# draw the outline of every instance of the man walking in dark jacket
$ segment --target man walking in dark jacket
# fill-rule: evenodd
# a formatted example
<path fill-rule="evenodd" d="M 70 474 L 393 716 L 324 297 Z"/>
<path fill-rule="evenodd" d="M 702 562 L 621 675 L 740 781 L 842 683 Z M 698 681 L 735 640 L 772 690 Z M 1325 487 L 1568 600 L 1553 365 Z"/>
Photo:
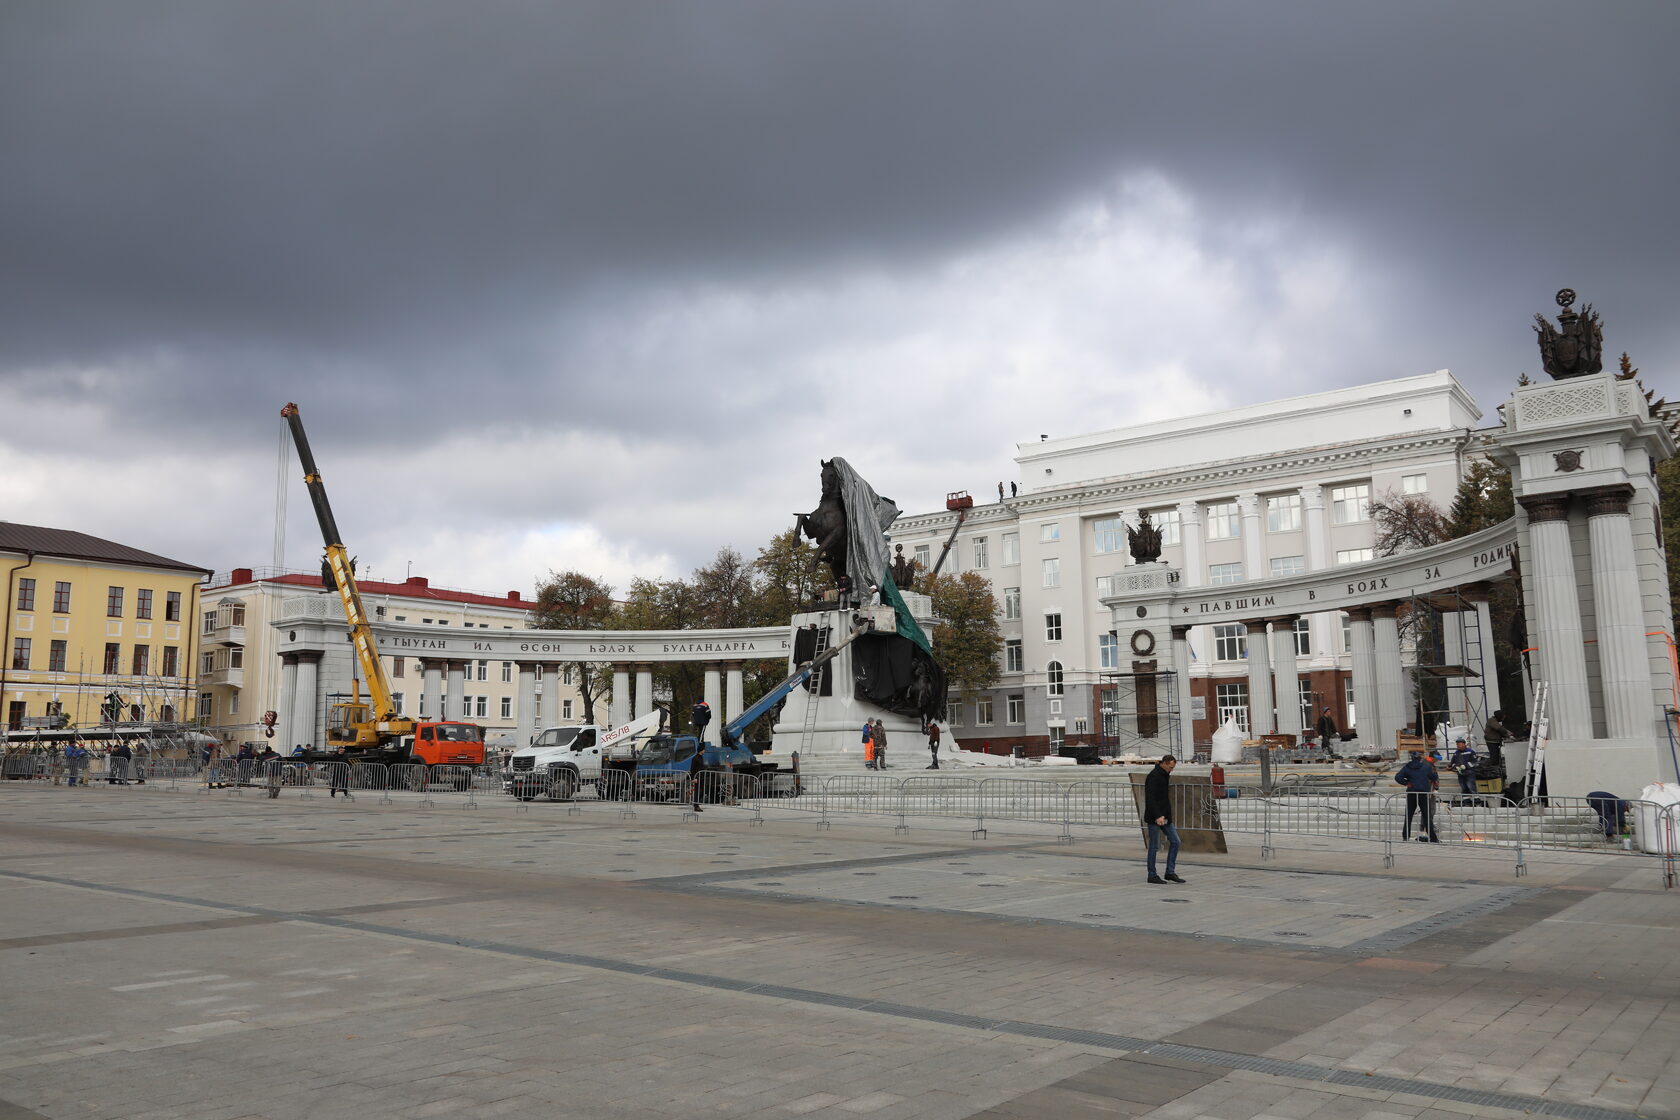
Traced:
<path fill-rule="evenodd" d="M 1176 862 L 1180 849 L 1180 838 L 1173 824 L 1170 791 L 1170 775 L 1176 766 L 1177 758 L 1166 754 L 1146 776 L 1144 795 L 1144 817 L 1147 825 L 1148 841 L 1148 883 L 1185 883 L 1176 873 Z M 1162 834 L 1169 842 L 1165 877 L 1157 875 L 1157 852 Z"/>
<path fill-rule="evenodd" d="M 1407 811 L 1402 840 L 1409 840 L 1413 813 L 1421 814 L 1419 841 L 1439 842 L 1434 825 L 1434 792 L 1438 787 L 1438 773 L 1422 752 L 1413 750 L 1410 755 L 1410 761 L 1396 772 L 1394 781 L 1406 788 Z"/>
<path fill-rule="evenodd" d="M 705 774 L 704 767 L 705 743 L 697 742 L 695 750 L 689 762 L 689 780 L 691 788 L 692 806 L 692 811 L 696 813 L 703 811 L 701 804 L 701 784 Z"/>

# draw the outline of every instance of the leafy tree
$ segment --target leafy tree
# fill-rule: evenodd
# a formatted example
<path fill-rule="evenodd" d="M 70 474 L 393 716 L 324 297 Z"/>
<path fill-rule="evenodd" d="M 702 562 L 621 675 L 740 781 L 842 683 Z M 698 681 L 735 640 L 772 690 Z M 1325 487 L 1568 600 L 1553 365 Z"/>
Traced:
<path fill-rule="evenodd" d="M 1488 458 L 1477 458 L 1471 462 L 1456 491 L 1448 516 L 1447 539 L 1457 539 L 1505 522 L 1515 515 L 1515 504 L 1510 473 L 1504 468 Z"/>
<path fill-rule="evenodd" d="M 538 588 L 536 603 L 531 612 L 534 628 L 552 630 L 604 630 L 613 611 L 612 587 L 602 580 L 574 570 L 552 572 Z M 571 664 L 578 681 L 583 704 L 584 723 L 595 723 L 595 703 L 610 693 L 612 680 L 610 664 L 579 661 Z"/>
<path fill-rule="evenodd" d="M 811 562 L 815 554 L 815 546 L 802 539 L 796 527 L 778 534 L 760 550 L 752 565 L 759 580 L 754 625 L 775 625 L 785 622 L 808 605 L 832 582 L 826 568 L 813 571 Z"/>
<path fill-rule="evenodd" d="M 997 682 L 1003 642 L 998 617 L 998 609 L 989 580 L 974 571 L 957 574 L 921 577 L 921 585 L 932 600 L 936 621 L 932 638 L 936 658 L 946 672 L 948 685 L 959 690 L 965 702 Z"/>

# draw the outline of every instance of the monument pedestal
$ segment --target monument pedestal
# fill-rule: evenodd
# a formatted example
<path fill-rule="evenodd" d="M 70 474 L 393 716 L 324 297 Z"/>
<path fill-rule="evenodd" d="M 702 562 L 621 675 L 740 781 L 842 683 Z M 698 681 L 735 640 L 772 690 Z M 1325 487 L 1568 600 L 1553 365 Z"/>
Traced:
<path fill-rule="evenodd" d="M 855 695 L 854 647 L 847 646 L 822 668 L 825 679 L 815 691 L 809 685 L 794 690 L 787 698 L 772 731 L 773 746 L 766 758 L 781 761 L 785 767 L 794 752 L 800 752 L 801 770 L 820 772 L 837 769 L 860 769 L 863 763 L 862 728 L 865 720 L 881 719 L 888 738 L 888 766 L 919 769 L 927 764 L 928 752 L 920 718 L 889 711 Z M 895 608 L 882 606 L 857 610 L 830 609 L 797 614 L 792 621 L 794 632 L 814 626 L 829 633 L 826 646 L 830 648 L 850 635 L 853 617 L 873 619 L 876 632 L 892 633 L 897 625 Z M 933 621 L 930 597 L 907 591 L 901 593 L 913 617 L 930 634 Z M 798 667 L 792 654 L 787 667 L 790 674 Z"/>

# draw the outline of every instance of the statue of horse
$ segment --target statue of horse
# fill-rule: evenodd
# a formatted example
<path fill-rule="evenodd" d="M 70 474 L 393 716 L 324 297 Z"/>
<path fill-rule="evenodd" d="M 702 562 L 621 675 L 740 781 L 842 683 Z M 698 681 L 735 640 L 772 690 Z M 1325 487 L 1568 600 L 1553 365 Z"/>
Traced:
<path fill-rule="evenodd" d="M 840 490 L 839 474 L 830 461 L 822 461 L 822 497 L 816 508 L 809 513 L 797 515 L 800 532 L 815 543 L 816 551 L 811 564 L 812 570 L 820 563 L 827 563 L 837 583 L 840 576 L 847 572 L 848 548 L 848 521 Z"/>

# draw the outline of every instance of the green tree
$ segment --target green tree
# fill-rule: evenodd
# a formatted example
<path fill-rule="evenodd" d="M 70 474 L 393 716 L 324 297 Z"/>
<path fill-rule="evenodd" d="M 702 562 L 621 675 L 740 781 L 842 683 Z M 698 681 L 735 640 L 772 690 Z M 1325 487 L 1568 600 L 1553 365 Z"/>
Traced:
<path fill-rule="evenodd" d="M 946 673 L 949 687 L 958 689 L 965 701 L 973 700 L 979 692 L 994 685 L 999 677 L 999 663 L 1003 644 L 996 603 L 989 580 L 972 570 L 956 574 L 921 577 L 921 585 L 932 600 L 936 622 L 932 637 L 935 657 Z"/>
<path fill-rule="evenodd" d="M 613 612 L 612 587 L 604 581 L 575 570 L 563 572 L 552 571 L 537 589 L 536 603 L 531 612 L 534 628 L 550 630 L 603 630 Z M 570 663 L 578 679 L 583 703 L 583 719 L 586 724 L 595 722 L 595 702 L 609 695 L 612 681 L 610 664 L 579 661 Z"/>
<path fill-rule="evenodd" d="M 771 539 L 758 553 L 753 565 L 759 580 L 754 625 L 775 625 L 783 623 L 807 607 L 831 582 L 826 567 L 812 571 L 812 560 L 815 554 L 815 547 L 801 538 L 797 528 L 789 528 Z"/>
<path fill-rule="evenodd" d="M 1447 539 L 1458 539 L 1507 521 L 1515 515 L 1515 504 L 1510 473 L 1505 468 L 1487 458 L 1475 458 L 1469 465 L 1457 489 L 1448 514 Z"/>

